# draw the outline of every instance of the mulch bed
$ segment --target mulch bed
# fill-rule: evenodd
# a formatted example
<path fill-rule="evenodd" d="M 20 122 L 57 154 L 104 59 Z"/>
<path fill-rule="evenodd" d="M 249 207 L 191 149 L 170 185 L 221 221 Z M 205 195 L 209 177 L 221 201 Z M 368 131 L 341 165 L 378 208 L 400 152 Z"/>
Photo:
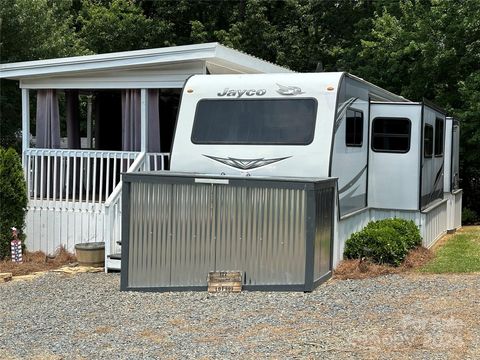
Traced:
<path fill-rule="evenodd" d="M 0 273 L 12 273 L 13 276 L 27 275 L 32 273 L 51 270 L 76 262 L 76 257 L 61 246 L 56 252 L 53 257 L 47 257 L 45 253 L 40 251 L 34 252 L 25 251 L 23 255 L 23 263 L 19 264 L 12 262 L 8 259 L 0 262 Z"/>
<path fill-rule="evenodd" d="M 402 273 L 412 271 L 421 267 L 434 257 L 434 255 L 432 251 L 424 247 L 418 247 L 418 248 L 411 250 L 401 265 L 397 267 L 386 265 L 376 264 L 366 260 L 344 260 L 338 265 L 334 272 L 334 277 L 338 279 L 361 279 L 379 276 L 381 275 Z"/>
<path fill-rule="evenodd" d="M 339 264 L 334 272 L 334 277 L 338 279 L 363 279 L 382 275 L 402 273 L 414 270 L 422 266 L 432 259 L 434 255 L 432 251 L 423 247 L 418 247 L 410 252 L 402 264 L 398 267 L 376 264 L 368 261 L 354 260 L 344 260 Z M 0 273 L 10 273 L 14 276 L 28 275 L 37 272 L 46 271 L 56 269 L 66 265 L 74 263 L 77 261 L 74 255 L 62 247 L 57 250 L 54 257 L 47 257 L 45 253 L 40 251 L 34 252 L 25 252 L 23 256 L 24 260 L 22 264 L 13 263 L 8 259 L 0 262 Z"/>

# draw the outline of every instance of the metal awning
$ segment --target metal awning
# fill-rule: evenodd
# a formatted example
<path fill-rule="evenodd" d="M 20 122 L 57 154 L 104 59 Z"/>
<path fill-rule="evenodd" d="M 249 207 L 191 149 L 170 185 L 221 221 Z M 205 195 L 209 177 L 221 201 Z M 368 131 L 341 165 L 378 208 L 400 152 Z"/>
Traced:
<path fill-rule="evenodd" d="M 21 88 L 140 88 L 163 87 L 181 87 L 186 78 L 192 74 L 253 73 L 271 73 L 292 72 L 288 69 L 216 43 L 199 44 L 111 53 L 23 62 L 0 64 L 0 78 L 19 80 Z"/>

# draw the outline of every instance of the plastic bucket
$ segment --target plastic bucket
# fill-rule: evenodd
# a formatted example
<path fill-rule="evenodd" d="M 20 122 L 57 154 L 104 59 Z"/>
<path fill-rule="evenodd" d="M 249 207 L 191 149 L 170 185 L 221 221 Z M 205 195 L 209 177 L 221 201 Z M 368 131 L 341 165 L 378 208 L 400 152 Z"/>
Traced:
<path fill-rule="evenodd" d="M 104 267 L 105 261 L 105 242 L 92 242 L 90 243 L 80 243 L 75 245 L 76 255 L 79 265 L 83 266 L 100 267 Z"/>

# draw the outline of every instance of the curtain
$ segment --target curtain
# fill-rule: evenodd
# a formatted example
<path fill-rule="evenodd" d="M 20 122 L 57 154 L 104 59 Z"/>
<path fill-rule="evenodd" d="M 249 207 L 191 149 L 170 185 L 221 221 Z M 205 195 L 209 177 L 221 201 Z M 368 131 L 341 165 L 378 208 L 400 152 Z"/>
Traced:
<path fill-rule="evenodd" d="M 140 151 L 141 147 L 141 94 L 139 89 L 128 89 L 122 91 L 122 150 L 127 151 Z M 156 89 L 150 89 L 148 92 L 148 119 L 147 130 L 148 141 L 147 152 L 160 152 L 159 100 L 159 91 Z"/>
<path fill-rule="evenodd" d="M 52 89 L 38 90 L 37 95 L 36 124 L 36 148 L 52 148 L 56 149 L 60 148 L 60 124 L 58 99 L 56 90 Z M 47 197 L 52 198 L 59 193 L 60 185 L 58 180 L 59 170 L 57 162 L 55 169 L 55 161 L 54 157 L 47 157 L 42 159 L 38 165 L 42 170 L 37 172 L 37 193 L 41 197 Z M 56 172 L 57 178 L 53 178 Z"/>
<path fill-rule="evenodd" d="M 37 95 L 36 124 L 36 148 L 60 148 L 60 134 L 59 111 L 58 100 L 56 90 L 52 89 L 48 89 L 44 90 L 38 90 Z"/>
<path fill-rule="evenodd" d="M 66 112 L 67 134 L 67 141 L 69 149 L 81 149 L 80 128 L 79 109 L 80 109 L 78 93 L 78 90 L 65 90 L 66 102 Z"/>
<path fill-rule="evenodd" d="M 149 89 L 148 92 L 148 142 L 147 151 L 151 153 L 160 152 L 160 127 L 159 104 L 159 89 Z"/>
<path fill-rule="evenodd" d="M 128 89 L 122 91 L 122 151 L 140 151 L 141 147 L 141 101 L 140 90 L 136 89 Z"/>

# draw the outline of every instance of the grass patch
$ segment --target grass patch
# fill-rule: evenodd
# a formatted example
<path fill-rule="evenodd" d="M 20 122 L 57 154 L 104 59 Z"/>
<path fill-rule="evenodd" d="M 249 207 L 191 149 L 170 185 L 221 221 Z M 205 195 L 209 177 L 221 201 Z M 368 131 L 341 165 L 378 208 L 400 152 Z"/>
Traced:
<path fill-rule="evenodd" d="M 425 265 L 419 269 L 420 272 L 433 273 L 455 273 L 480 272 L 480 227 L 477 226 L 473 227 L 465 227 L 460 231 L 449 239 L 435 251 L 435 257 Z"/>

